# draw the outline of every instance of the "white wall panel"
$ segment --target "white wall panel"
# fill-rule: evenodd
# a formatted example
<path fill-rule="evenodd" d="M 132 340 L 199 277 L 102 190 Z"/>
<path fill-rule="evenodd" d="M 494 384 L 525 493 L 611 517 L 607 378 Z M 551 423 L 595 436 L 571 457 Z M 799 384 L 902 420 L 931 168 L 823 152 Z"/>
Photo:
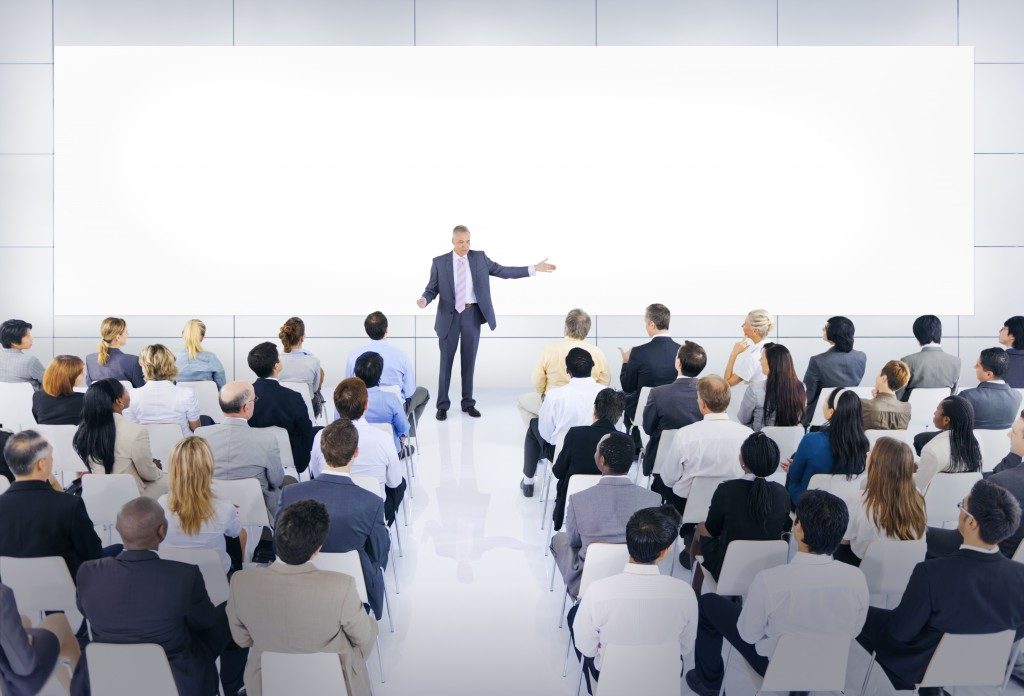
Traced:
<path fill-rule="evenodd" d="M 279 0 L 235 0 L 235 45 L 412 45 L 414 37 L 414 0 L 290 0 L 286 3 Z"/>
<path fill-rule="evenodd" d="M 979 62 L 1024 62 L 1024 3 L 1019 0 L 959 0 L 959 46 L 975 46 L 975 60 Z"/>
<path fill-rule="evenodd" d="M 53 301 L 52 248 L 5 248 L 0 250 L 0 276 L 3 280 L 4 290 L 0 295 L 0 321 L 10 318 L 19 318 L 33 324 L 33 334 L 38 337 L 53 337 Z"/>
<path fill-rule="evenodd" d="M 0 63 L 15 63 L 26 62 L 43 63 L 52 61 L 52 39 L 51 0 L 3 0 L 0 4 Z"/>
<path fill-rule="evenodd" d="M 779 45 L 956 45 L 956 0 L 779 0 Z"/>
<path fill-rule="evenodd" d="M 1002 347 L 994 336 L 990 338 L 978 337 L 959 338 L 961 362 L 961 376 L 958 385 L 958 390 L 977 386 L 979 382 L 977 378 L 974 366 L 982 350 L 993 347 Z"/>
<path fill-rule="evenodd" d="M 975 155 L 975 244 L 984 246 L 995 245 L 1024 245 L 1024 155 Z"/>
<path fill-rule="evenodd" d="M 53 241 L 53 155 L 0 155 L 0 246 L 50 246 Z"/>
<path fill-rule="evenodd" d="M 598 45 L 774 45 L 776 41 L 776 0 L 596 0 L 597 40 Z"/>
<path fill-rule="evenodd" d="M 232 45 L 232 0 L 54 0 L 54 41 L 56 45 Z"/>
<path fill-rule="evenodd" d="M 877 316 L 847 315 L 855 327 L 855 337 L 913 337 L 913 323 L 917 316 Z M 785 316 L 780 318 L 779 333 L 781 337 L 819 337 L 828 318 L 827 316 Z M 943 324 L 944 333 L 955 336 L 957 328 L 957 317 L 952 315 L 943 315 L 939 317 Z"/>
<path fill-rule="evenodd" d="M 40 65 L 0 64 L 0 153 L 53 153 L 53 144 L 52 65 Z"/>
<path fill-rule="evenodd" d="M 1024 153 L 1024 64 L 975 65 L 975 151 L 981 153 Z"/>
<path fill-rule="evenodd" d="M 1024 313 L 1024 304 L 1020 290 L 1020 269 L 1024 267 L 1024 247 L 1012 248 L 976 248 L 975 253 L 975 315 L 960 317 L 960 336 L 977 337 L 996 336 L 1007 317 Z"/>
<path fill-rule="evenodd" d="M 180 336 L 186 321 L 193 318 L 200 318 L 207 326 L 206 334 L 207 338 L 217 337 L 228 338 L 233 337 L 233 316 L 210 316 L 196 317 L 184 315 L 180 316 L 143 316 L 121 315 L 116 313 L 111 316 L 118 316 L 126 321 L 130 339 L 145 339 L 170 336 L 176 336 L 175 344 L 180 343 Z M 100 325 L 107 315 L 85 316 L 59 316 L 55 317 L 57 336 L 98 338 Z"/>
<path fill-rule="evenodd" d="M 418 0 L 416 4 L 416 45 L 593 45 L 595 41 L 594 0 L 462 0 Z"/>

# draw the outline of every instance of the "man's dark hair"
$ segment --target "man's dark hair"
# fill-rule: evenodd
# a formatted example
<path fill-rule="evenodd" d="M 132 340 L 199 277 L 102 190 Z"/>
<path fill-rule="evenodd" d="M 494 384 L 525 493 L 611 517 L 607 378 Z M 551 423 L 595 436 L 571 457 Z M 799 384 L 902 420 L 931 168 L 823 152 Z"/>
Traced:
<path fill-rule="evenodd" d="M 364 413 L 368 404 L 368 395 L 365 383 L 357 377 L 343 379 L 336 387 L 333 394 L 333 402 L 340 417 L 351 420 L 358 420 Z"/>
<path fill-rule="evenodd" d="M 1012 348 L 1017 349 L 1024 349 L 1024 316 L 1020 315 L 1016 315 L 1007 319 L 1003 324 L 1007 329 L 1009 334 L 1013 339 Z"/>
<path fill-rule="evenodd" d="M 633 461 L 635 446 L 631 437 L 619 431 L 615 431 L 604 437 L 599 443 L 598 452 L 611 472 L 616 475 L 623 475 L 628 473 Z"/>
<path fill-rule="evenodd" d="M 845 502 L 838 497 L 823 490 L 808 490 L 799 497 L 795 511 L 796 519 L 801 525 L 804 536 L 803 542 L 813 554 L 832 555 L 838 547 L 844 537 L 849 521 L 849 514 Z"/>
<path fill-rule="evenodd" d="M 687 340 L 682 343 L 677 352 L 677 357 L 680 363 L 683 376 L 690 377 L 697 377 L 707 365 L 707 355 L 705 349 L 698 344 Z"/>
<path fill-rule="evenodd" d="M 42 435 L 34 430 L 26 430 L 10 435 L 3 448 L 3 457 L 14 476 L 24 476 L 30 474 L 36 462 L 52 453 L 52 447 Z"/>
<path fill-rule="evenodd" d="M 352 421 L 343 417 L 323 428 L 320 434 L 320 447 L 327 465 L 334 468 L 339 468 L 349 465 L 358 447 L 359 438 L 357 429 Z"/>
<path fill-rule="evenodd" d="M 571 349 L 566 356 L 565 361 L 566 367 L 568 372 L 572 378 L 583 378 L 591 376 L 594 365 L 594 359 L 588 351 L 582 348 L 577 347 Z"/>
<path fill-rule="evenodd" d="M 315 500 L 301 500 L 286 507 L 280 512 L 274 531 L 274 544 L 277 557 L 289 565 L 299 565 L 308 562 L 325 541 L 330 527 L 330 517 L 324 504 Z"/>
<path fill-rule="evenodd" d="M 971 490 L 967 505 L 967 511 L 977 522 L 981 539 L 988 544 L 998 544 L 1010 536 L 1020 526 L 1021 510 L 1019 503 L 1009 491 L 998 484 L 985 480 L 976 482 Z"/>
<path fill-rule="evenodd" d="M 653 564 L 661 552 L 672 545 L 678 536 L 681 523 L 680 514 L 671 506 L 658 506 L 639 510 L 632 515 L 626 524 L 626 544 L 631 559 L 640 564 Z"/>
<path fill-rule="evenodd" d="M 669 330 L 671 315 L 670 310 L 664 305 L 659 303 L 655 303 L 648 306 L 645 311 L 645 319 L 652 322 L 658 330 Z"/>
<path fill-rule="evenodd" d="M 983 369 L 993 373 L 995 379 L 1002 379 L 1007 371 L 1009 364 L 1009 357 L 1004 349 L 999 347 L 991 347 L 981 351 L 979 357 L 979 361 Z"/>
<path fill-rule="evenodd" d="M 378 387 L 383 370 L 384 361 L 382 356 L 378 353 L 372 351 L 368 351 L 361 354 L 354 363 L 354 376 L 362 380 L 367 388 Z"/>
<path fill-rule="evenodd" d="M 374 311 L 368 315 L 364 321 L 364 329 L 370 339 L 375 340 L 380 340 L 384 338 L 388 328 L 388 321 L 386 316 L 380 311 Z"/>
<path fill-rule="evenodd" d="M 854 343 L 855 327 L 852 321 L 848 318 L 844 316 L 835 316 L 828 319 L 826 326 L 826 336 L 827 340 L 833 343 L 836 351 L 846 353 L 853 350 Z"/>
<path fill-rule="evenodd" d="M 940 343 L 942 335 L 942 324 L 940 319 L 934 315 L 922 315 L 914 321 L 912 329 L 914 335 L 919 344 L 923 346 L 932 343 Z"/>
<path fill-rule="evenodd" d="M 597 419 L 605 420 L 615 424 L 622 417 L 625 405 L 625 395 L 620 391 L 615 390 L 611 388 L 604 388 L 597 394 L 594 404 L 594 411 Z"/>
<path fill-rule="evenodd" d="M 9 319 L 0 324 L 0 344 L 4 348 L 11 348 L 12 345 L 20 343 L 28 331 L 32 329 L 32 324 L 19 319 Z"/>
<path fill-rule="evenodd" d="M 279 355 L 277 347 L 274 343 L 268 342 L 263 342 L 252 348 L 248 354 L 247 361 L 249 368 L 256 374 L 258 378 L 267 378 L 272 375 L 274 367 L 279 361 Z"/>

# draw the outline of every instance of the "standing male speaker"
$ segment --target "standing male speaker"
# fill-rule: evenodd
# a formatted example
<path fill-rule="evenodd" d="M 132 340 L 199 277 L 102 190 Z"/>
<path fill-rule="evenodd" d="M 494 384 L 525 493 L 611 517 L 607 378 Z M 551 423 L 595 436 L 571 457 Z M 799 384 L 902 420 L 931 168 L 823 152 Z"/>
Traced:
<path fill-rule="evenodd" d="M 493 275 L 501 278 L 514 279 L 532 276 L 537 272 L 550 272 L 555 270 L 555 265 L 542 261 L 530 267 L 504 267 L 489 259 L 483 251 L 470 251 L 470 230 L 461 225 L 454 227 L 452 238 L 453 251 L 433 258 L 428 285 L 416 303 L 422 309 L 436 297 L 440 296 L 435 323 L 435 331 L 438 337 L 441 356 L 436 419 L 445 421 L 450 403 L 448 394 L 455 353 L 461 340 L 462 411 L 473 417 L 480 417 L 473 396 L 473 377 L 481 325 L 487 323 L 492 330 L 497 326 L 490 294 L 489 277 Z"/>

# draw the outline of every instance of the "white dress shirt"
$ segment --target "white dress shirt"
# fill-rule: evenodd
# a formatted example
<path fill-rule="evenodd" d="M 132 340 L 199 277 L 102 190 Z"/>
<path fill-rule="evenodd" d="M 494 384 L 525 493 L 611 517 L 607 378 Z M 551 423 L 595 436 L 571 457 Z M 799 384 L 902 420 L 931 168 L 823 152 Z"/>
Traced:
<path fill-rule="evenodd" d="M 870 543 L 876 540 L 897 540 L 886 533 L 879 527 L 871 514 L 869 514 L 865 506 L 865 500 L 866 492 L 862 491 L 846 500 L 850 515 L 850 520 L 845 538 L 850 544 L 851 549 L 857 557 L 863 559 Z"/>
<path fill-rule="evenodd" d="M 758 573 L 752 582 L 737 623 L 738 635 L 746 642 L 754 645 L 759 655 L 770 658 L 780 636 L 785 634 L 847 636 L 854 638 L 859 634 L 865 622 L 869 604 L 869 594 L 865 577 L 859 568 L 835 560 L 830 556 L 798 552 L 788 564 L 764 570 Z"/>
<path fill-rule="evenodd" d="M 593 424 L 594 403 L 598 393 L 606 387 L 598 382 L 591 376 L 579 378 L 571 378 L 568 384 L 549 390 L 541 407 L 538 417 L 538 431 L 545 441 L 559 448 L 567 432 L 572 427 Z"/>
<path fill-rule="evenodd" d="M 390 434 L 368 423 L 363 417 L 353 422 L 357 430 L 359 438 L 357 456 L 353 463 L 350 471 L 351 475 L 364 475 L 376 477 L 380 483 L 390 488 L 398 487 L 402 483 L 403 477 L 402 467 Z M 321 435 L 322 431 L 318 431 L 313 441 L 309 469 L 310 475 L 315 478 L 325 471 L 325 460 L 321 448 Z"/>
<path fill-rule="evenodd" d="M 681 655 L 690 655 L 694 648 L 698 622 L 698 607 L 696 597 L 691 587 L 681 580 L 667 575 L 661 575 L 657 566 L 628 563 L 621 574 L 594 581 L 583 596 L 573 624 L 576 648 L 584 655 L 595 658 L 595 667 L 600 670 L 605 646 L 612 644 L 629 645 L 654 645 L 678 641 Z"/>
<path fill-rule="evenodd" d="M 198 400 L 193 390 L 187 387 L 178 386 L 167 380 L 149 381 L 141 387 L 130 390 L 130 405 L 123 411 L 123 415 L 127 420 L 140 424 L 169 423 L 177 423 L 181 426 L 183 434 L 190 434 L 189 421 L 198 421 L 200 417 Z"/>
<path fill-rule="evenodd" d="M 179 518 L 168 508 L 168 495 L 164 495 L 157 500 L 164 510 L 167 521 L 167 534 L 163 544 L 175 547 L 199 549 L 212 549 L 218 552 L 225 574 L 231 569 L 231 561 L 226 549 L 225 536 L 237 538 L 240 534 L 241 524 L 238 510 L 230 500 L 213 497 L 212 502 L 214 515 L 211 519 L 204 521 L 198 533 L 193 535 L 185 534 L 181 528 Z"/>
<path fill-rule="evenodd" d="M 761 367 L 760 361 L 765 341 L 763 338 L 760 342 L 753 343 L 736 357 L 733 366 L 733 373 L 737 376 L 741 377 L 744 382 L 759 382 L 768 379 Z"/>
<path fill-rule="evenodd" d="M 680 429 L 672 444 L 660 474 L 664 483 L 671 486 L 677 496 L 684 498 L 688 497 L 693 478 L 699 476 L 715 476 L 739 478 L 744 474 L 739 462 L 739 452 L 742 444 L 753 431 L 748 427 L 731 420 L 726 413 L 707 413 L 703 419 Z"/>

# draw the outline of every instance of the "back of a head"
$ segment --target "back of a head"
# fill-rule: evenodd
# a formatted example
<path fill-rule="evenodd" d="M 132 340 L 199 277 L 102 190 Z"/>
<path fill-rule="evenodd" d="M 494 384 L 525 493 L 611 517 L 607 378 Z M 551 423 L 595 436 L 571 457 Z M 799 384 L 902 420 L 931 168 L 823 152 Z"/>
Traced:
<path fill-rule="evenodd" d="M 746 319 L 752 330 L 756 333 L 763 339 L 769 335 L 774 325 L 774 321 L 772 315 L 764 309 L 756 309 L 749 312 Z"/>
<path fill-rule="evenodd" d="M 662 331 L 668 330 L 670 325 L 671 313 L 669 309 L 664 305 L 659 303 L 655 303 L 648 306 L 645 310 L 645 320 L 653 323 L 656 329 Z"/>
<path fill-rule="evenodd" d="M 594 365 L 595 364 L 593 358 L 589 352 L 582 348 L 577 347 L 571 349 L 567 354 L 565 360 L 567 371 L 572 378 L 583 378 L 591 376 Z"/>
<path fill-rule="evenodd" d="M 386 316 L 380 311 L 374 311 L 368 315 L 364 321 L 364 331 L 371 340 L 382 340 L 386 335 L 388 328 L 388 321 Z"/>
<path fill-rule="evenodd" d="M 638 510 L 629 519 L 626 526 L 626 544 L 631 559 L 638 564 L 652 565 L 662 552 L 674 544 L 679 532 L 681 521 L 679 513 L 672 506 L 661 506 Z"/>
<path fill-rule="evenodd" d="M 354 376 L 362 380 L 367 388 L 378 387 L 383 370 L 384 361 L 383 358 L 379 353 L 369 351 L 361 354 L 354 363 Z"/>
<path fill-rule="evenodd" d="M 982 465 L 980 446 L 973 433 L 975 421 L 973 406 L 967 399 L 959 395 L 955 395 L 944 398 L 940 403 L 940 408 L 949 421 L 950 462 L 945 471 L 951 473 L 959 473 L 979 471 Z"/>
<path fill-rule="evenodd" d="M 832 555 L 838 547 L 846 532 L 849 521 L 849 514 L 845 502 L 837 496 L 820 489 L 806 491 L 800 497 L 796 505 L 795 516 L 803 531 L 803 541 L 811 553 L 822 555 Z"/>
<path fill-rule="evenodd" d="M 4 348 L 10 348 L 16 344 L 20 344 L 26 333 L 32 328 L 32 324 L 20 319 L 9 319 L 0 324 L 0 344 Z"/>
<path fill-rule="evenodd" d="M 112 342 L 119 336 L 125 332 L 127 327 L 124 319 L 117 317 L 107 317 L 101 322 L 100 333 L 100 343 L 98 347 L 98 361 L 100 365 L 105 365 L 109 358 L 109 351 L 112 346 Z"/>
<path fill-rule="evenodd" d="M 1003 379 L 1009 366 L 1009 356 L 1003 348 L 997 347 L 990 347 L 981 351 L 979 357 L 979 362 L 984 370 L 993 373 L 993 379 Z"/>
<path fill-rule="evenodd" d="M 564 324 L 564 336 L 581 341 L 587 338 L 592 325 L 591 318 L 588 313 L 579 308 L 574 308 L 567 313 Z"/>
<path fill-rule="evenodd" d="M 682 375 L 689 378 L 697 377 L 707 365 L 707 355 L 705 349 L 700 345 L 686 339 L 680 346 L 677 352 L 677 358 L 679 361 Z"/>
<path fill-rule="evenodd" d="M 767 531 L 769 518 L 773 511 L 772 494 L 766 478 L 777 471 L 780 461 L 780 453 L 778 445 L 769 437 L 762 432 L 754 432 L 741 444 L 740 457 L 743 464 L 755 477 L 748 492 L 747 503 L 751 518 L 758 523 L 763 531 Z"/>
<path fill-rule="evenodd" d="M 967 511 L 976 522 L 981 540 L 988 544 L 998 544 L 1010 536 L 1020 526 L 1021 508 L 1016 498 L 1006 488 L 987 480 L 976 482 L 971 491 L 967 505 Z"/>
<path fill-rule="evenodd" d="M 889 389 L 896 391 L 904 388 L 909 382 L 911 375 L 910 367 L 907 363 L 901 360 L 890 360 L 882 367 L 881 374 L 884 378 Z"/>
<path fill-rule="evenodd" d="M 368 401 L 368 394 L 366 384 L 356 376 L 342 380 L 336 387 L 333 394 L 333 402 L 340 417 L 351 420 L 358 420 L 366 410 Z"/>
<path fill-rule="evenodd" d="M 828 405 L 835 411 L 829 421 L 826 431 L 833 460 L 832 474 L 845 476 L 849 479 L 864 472 L 866 465 L 866 459 L 870 444 L 864 432 L 861 401 L 856 393 L 847 389 L 839 388 L 831 391 L 828 397 Z"/>
<path fill-rule="evenodd" d="M 697 386 L 698 397 L 709 411 L 713 413 L 724 413 L 728 408 L 731 397 L 729 384 L 721 377 L 713 374 L 704 377 L 699 380 Z"/>
<path fill-rule="evenodd" d="M 153 499 L 144 496 L 140 496 L 126 503 L 118 513 L 116 521 L 116 528 L 122 539 L 125 549 L 131 550 L 156 549 L 161 541 L 159 531 L 161 525 L 166 525 L 166 516 L 161 506 Z"/>
<path fill-rule="evenodd" d="M 1004 324 L 1010 334 L 1013 338 L 1012 349 L 1024 349 L 1024 315 L 1016 315 L 1007 319 Z"/>
<path fill-rule="evenodd" d="M 52 456 L 52 448 L 46 439 L 38 432 L 30 429 L 21 431 L 10 436 L 4 446 L 3 453 L 5 461 L 13 474 L 17 477 L 32 475 L 35 464 L 40 460 Z"/>
<path fill-rule="evenodd" d="M 171 451 L 168 466 L 168 508 L 176 514 L 180 528 L 187 535 L 199 534 L 204 523 L 215 517 L 213 487 L 214 459 L 212 451 L 208 443 L 204 438 L 194 435 L 185 438 L 176 443 Z"/>
<path fill-rule="evenodd" d="M 805 416 L 807 406 L 805 386 L 796 373 L 791 354 L 786 346 L 771 341 L 764 344 L 763 352 L 769 371 L 765 382 L 764 419 L 766 423 L 770 422 L 777 426 L 790 427 L 800 424 Z"/>
<path fill-rule="evenodd" d="M 289 565 L 300 565 L 309 561 L 322 546 L 326 539 L 329 531 L 330 517 L 324 504 L 315 500 L 302 500 L 285 507 L 279 514 L 274 531 L 274 546 L 277 557 L 283 562 Z"/>
<path fill-rule="evenodd" d="M 344 468 L 350 464 L 358 448 L 359 438 L 358 432 L 351 420 L 342 418 L 331 423 L 320 432 L 320 447 L 327 465 L 332 468 Z"/>
<path fill-rule="evenodd" d="M 235 380 L 224 385 L 219 392 L 218 397 L 219 406 L 223 413 L 227 415 L 235 415 L 240 413 L 248 402 L 253 399 L 255 395 L 253 386 L 249 383 L 241 380 Z"/>
<path fill-rule="evenodd" d="M 632 438 L 622 432 L 616 431 L 603 437 L 598 446 L 598 453 L 603 459 L 605 465 L 612 475 L 624 475 L 628 473 L 632 464 L 635 448 Z"/>
<path fill-rule="evenodd" d="M 198 319 L 191 319 L 186 322 L 182 334 L 183 342 L 190 358 L 194 359 L 203 349 L 201 345 L 206 333 L 206 327 L 205 323 Z"/>
<path fill-rule="evenodd" d="M 622 392 L 609 388 L 603 388 L 597 395 L 595 399 L 594 408 L 596 419 L 605 420 L 613 424 L 618 422 L 622 417 L 625 405 L 625 397 Z"/>
<path fill-rule="evenodd" d="M 942 333 L 942 324 L 940 319 L 934 315 L 922 315 L 915 320 L 912 327 L 913 334 L 918 342 L 921 346 L 927 345 L 933 343 L 941 343 Z"/>
<path fill-rule="evenodd" d="M 174 380 L 178 374 L 176 360 L 172 352 L 165 346 L 161 344 L 146 345 L 140 352 L 139 361 L 144 377 L 148 381 Z"/>
<path fill-rule="evenodd" d="M 107 474 L 112 472 L 114 457 L 114 448 L 116 436 L 116 427 L 113 414 L 114 402 L 122 397 L 125 390 L 123 385 L 115 378 L 106 378 L 94 382 L 87 390 L 83 400 L 82 417 L 73 439 L 73 446 L 76 452 L 83 461 L 87 462 L 91 459 L 102 464 Z"/>
<path fill-rule="evenodd" d="M 909 540 L 919 539 L 925 532 L 927 521 L 923 497 L 913 481 L 916 468 L 913 452 L 908 444 L 891 437 L 880 437 L 871 449 L 864 494 L 865 507 L 876 526 L 892 539 Z"/>
<path fill-rule="evenodd" d="M 849 352 L 853 350 L 854 343 L 855 329 L 853 322 L 848 318 L 844 316 L 835 316 L 828 319 L 826 326 L 826 336 L 827 340 L 833 343 L 836 351 L 841 352 Z"/>
<path fill-rule="evenodd" d="M 291 317 L 281 326 L 278 336 L 286 353 L 290 352 L 293 348 L 301 344 L 305 336 L 305 328 L 304 321 L 298 317 Z"/>
<path fill-rule="evenodd" d="M 55 397 L 67 396 L 74 392 L 74 386 L 77 379 L 85 369 L 85 365 L 81 358 L 71 355 L 59 355 L 54 357 L 45 370 L 42 381 L 42 390 L 50 396 Z"/>
<path fill-rule="evenodd" d="M 262 342 L 251 349 L 248 354 L 247 359 L 247 363 L 250 369 L 255 373 L 258 378 L 269 378 L 273 373 L 274 367 L 279 361 L 279 353 L 276 345 L 270 342 Z"/>

